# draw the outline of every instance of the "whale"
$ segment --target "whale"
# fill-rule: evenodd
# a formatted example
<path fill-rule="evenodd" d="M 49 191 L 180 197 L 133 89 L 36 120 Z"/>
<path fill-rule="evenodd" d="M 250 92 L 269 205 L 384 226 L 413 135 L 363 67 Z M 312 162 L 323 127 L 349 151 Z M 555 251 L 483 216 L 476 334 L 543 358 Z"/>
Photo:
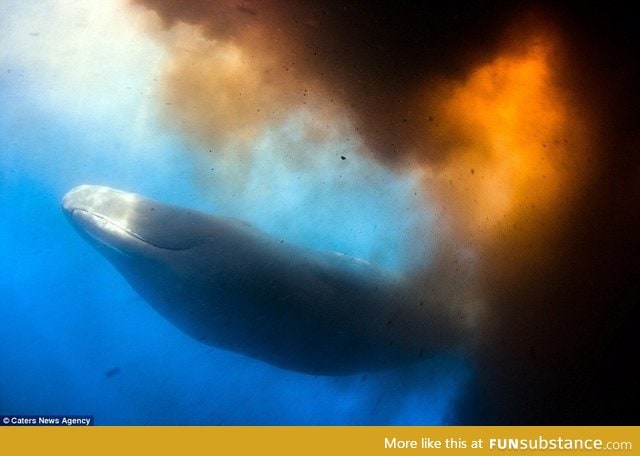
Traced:
<path fill-rule="evenodd" d="M 452 334 L 441 312 L 420 295 L 402 275 L 382 269 L 366 261 L 340 253 L 309 248 L 266 233 L 247 222 L 165 203 L 134 193 L 99 185 L 81 185 L 70 190 L 62 199 L 63 212 L 76 230 L 113 265 L 136 292 L 157 312 L 184 333 L 205 344 L 253 358 L 287 370 L 314 375 L 338 376 L 395 368 L 419 361 L 444 349 L 452 343 Z"/>

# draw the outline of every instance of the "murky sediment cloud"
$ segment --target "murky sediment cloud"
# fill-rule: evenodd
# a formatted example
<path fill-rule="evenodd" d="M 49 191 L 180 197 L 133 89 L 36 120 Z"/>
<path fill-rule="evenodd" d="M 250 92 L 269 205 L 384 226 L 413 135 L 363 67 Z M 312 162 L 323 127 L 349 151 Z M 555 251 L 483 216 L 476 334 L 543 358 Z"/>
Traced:
<path fill-rule="evenodd" d="M 304 176 L 309 196 L 349 181 L 366 190 L 368 172 L 410 177 L 414 199 L 384 202 L 404 207 L 398 216 L 422 214 L 405 226 L 413 245 L 427 244 L 417 251 L 429 261 L 408 261 L 420 292 L 455 307 L 478 327 L 478 368 L 486 383 L 491 368 L 501 365 L 517 374 L 497 374 L 506 383 L 525 376 L 534 391 L 548 391 L 551 383 L 541 372 L 553 370 L 564 355 L 585 362 L 577 353 L 577 343 L 553 322 L 566 321 L 580 308 L 583 293 L 576 291 L 581 278 L 570 269 L 572 261 L 591 262 L 589 248 L 580 243 L 603 237 L 601 227 L 576 226 L 576 220 L 592 220 L 589 207 L 601 214 L 611 201 L 599 191 L 621 167 L 606 154 L 619 141 L 606 129 L 607 117 L 625 116 L 624 101 L 614 86 L 625 76 L 593 68 L 598 48 L 578 25 L 578 16 L 524 5 L 508 9 L 476 4 L 429 9 L 418 5 L 392 7 L 379 1 L 370 5 L 323 2 L 220 2 L 141 0 L 133 3 L 151 10 L 149 31 L 169 51 L 161 82 L 167 121 L 186 136 L 203 168 L 221 167 L 215 179 L 205 173 L 198 175 L 203 188 L 255 194 L 255 182 L 268 179 L 268 160 L 274 182 L 282 174 Z M 356 164 L 357 171 L 345 175 L 326 171 L 345 162 Z M 527 355 L 534 365 L 547 357 L 534 374 L 520 363 Z M 599 338 L 586 317 L 581 317 L 588 338 Z M 603 303 L 594 299 L 585 304 L 601 316 Z M 496 392 L 500 407 L 508 408 L 506 396 Z M 318 207 L 335 199 L 331 198 L 310 200 Z M 613 286 L 617 279 L 606 274 L 605 283 Z M 557 380 L 566 388 L 567 377 L 560 373 Z M 585 250 L 570 248 L 575 239 Z M 527 404 L 528 392 L 518 396 Z"/>

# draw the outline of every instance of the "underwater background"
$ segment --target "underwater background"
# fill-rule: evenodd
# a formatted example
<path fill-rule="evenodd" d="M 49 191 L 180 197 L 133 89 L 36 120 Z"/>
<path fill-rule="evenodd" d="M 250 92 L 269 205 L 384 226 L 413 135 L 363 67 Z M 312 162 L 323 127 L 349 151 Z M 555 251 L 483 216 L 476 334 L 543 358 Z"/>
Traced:
<path fill-rule="evenodd" d="M 194 180 L 201 163 L 193 159 L 180 135 L 167 129 L 159 117 L 154 82 L 163 50 L 130 22 L 135 19 L 119 10 L 123 5 L 106 2 L 51 2 L 1 3 L 0 106 L 0 252 L 0 414 L 94 414 L 96 424 L 433 424 L 442 423 L 448 406 L 468 372 L 461 360 L 446 356 L 405 371 L 362 374 L 342 378 L 318 377 L 282 370 L 236 354 L 203 345 L 176 330 L 137 295 L 111 265 L 75 233 L 60 209 L 61 198 L 70 188 L 83 183 L 107 185 L 213 213 L 230 206 L 224 213 L 247 219 L 261 227 L 312 246 L 368 257 L 376 243 L 387 242 L 383 260 L 389 267 L 398 262 L 403 242 L 401 229 L 408 223 L 393 203 L 413 194 L 411 177 L 399 177 L 372 162 L 357 159 L 345 141 L 333 140 L 316 153 L 319 164 L 311 176 L 266 158 L 251 168 L 255 184 L 242 195 L 208 195 Z M 281 154 L 281 140 L 302 141 L 284 126 L 277 134 L 263 138 L 258 146 L 266 154 Z M 316 189 L 322 194 L 312 197 L 319 211 L 305 210 L 300 200 Z M 341 225 L 340 235 L 326 227 Z M 347 165 L 339 156 L 349 156 Z"/>
<path fill-rule="evenodd" d="M 639 323 L 637 240 L 640 229 L 640 138 L 633 94 L 639 78 L 636 15 L 620 6 L 565 5 L 561 2 L 365 2 L 304 1 L 44 0 L 17 2 L 0 0 L 0 415 L 93 415 L 97 425 L 234 425 L 639 424 L 640 395 L 633 367 L 638 362 L 636 330 Z M 63 194 L 79 184 L 107 185 L 165 202 L 247 221 L 273 235 L 317 249 L 342 252 L 411 278 L 436 307 L 456 315 L 466 337 L 458 347 L 406 368 L 339 377 L 313 376 L 280 369 L 251 358 L 201 344 L 176 329 L 137 294 L 111 264 L 77 234 L 60 209 Z M 428 338 L 439 329 L 424 328 Z"/>

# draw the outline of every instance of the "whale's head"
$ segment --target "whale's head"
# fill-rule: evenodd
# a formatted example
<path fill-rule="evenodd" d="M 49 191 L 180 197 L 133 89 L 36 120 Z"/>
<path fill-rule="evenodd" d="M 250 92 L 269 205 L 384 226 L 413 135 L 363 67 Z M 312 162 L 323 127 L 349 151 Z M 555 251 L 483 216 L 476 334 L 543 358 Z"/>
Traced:
<path fill-rule="evenodd" d="M 269 245 L 276 246 L 277 242 L 265 237 L 250 225 L 241 221 L 207 214 L 193 209 L 167 204 L 136 194 L 104 186 L 81 185 L 72 189 L 63 197 L 62 206 L 63 211 L 73 226 L 86 240 L 112 263 L 138 292 L 154 301 L 184 300 L 180 293 L 198 288 L 185 283 L 199 282 L 199 288 L 220 288 L 220 282 L 237 281 L 237 277 L 247 274 L 247 269 L 262 252 L 270 255 Z"/>
<path fill-rule="evenodd" d="M 63 210 L 74 226 L 83 234 L 89 235 L 91 240 L 98 247 L 105 246 L 122 254 L 138 254 L 143 251 L 166 250 L 187 250 L 215 238 L 216 233 L 212 228 L 211 218 L 204 214 L 184 208 L 165 204 L 143 196 L 103 186 L 89 185 L 81 185 L 69 191 L 62 200 Z"/>
<path fill-rule="evenodd" d="M 240 222 L 199 212 L 193 209 L 166 204 L 137 194 L 103 186 L 81 185 L 72 189 L 62 199 L 62 210 L 73 226 L 83 238 L 109 260 L 127 280 L 134 289 L 172 322 L 200 340 L 205 340 L 205 331 L 193 316 L 194 308 L 202 307 L 205 298 L 223 296 L 217 277 L 237 270 L 242 261 L 251 255 L 239 253 L 247 242 Z"/>

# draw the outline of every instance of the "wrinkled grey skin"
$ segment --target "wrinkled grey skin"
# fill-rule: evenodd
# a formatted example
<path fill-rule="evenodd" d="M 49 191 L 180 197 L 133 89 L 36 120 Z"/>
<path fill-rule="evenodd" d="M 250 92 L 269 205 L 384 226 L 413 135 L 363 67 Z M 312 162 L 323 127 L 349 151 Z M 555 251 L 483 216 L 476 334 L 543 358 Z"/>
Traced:
<path fill-rule="evenodd" d="M 187 334 L 204 343 L 243 354 L 286 369 L 318 375 L 342 375 L 399 366 L 439 349 L 443 342 L 419 335 L 431 330 L 415 318 L 415 309 L 422 302 L 414 302 L 402 280 L 378 269 L 364 261 L 333 252 L 314 251 L 270 236 L 241 221 L 209 215 L 185 208 L 165 204 L 134 194 L 106 187 L 83 185 L 68 191 L 62 203 L 65 214 L 86 239 L 110 260 L 132 286 L 154 309 Z"/>

